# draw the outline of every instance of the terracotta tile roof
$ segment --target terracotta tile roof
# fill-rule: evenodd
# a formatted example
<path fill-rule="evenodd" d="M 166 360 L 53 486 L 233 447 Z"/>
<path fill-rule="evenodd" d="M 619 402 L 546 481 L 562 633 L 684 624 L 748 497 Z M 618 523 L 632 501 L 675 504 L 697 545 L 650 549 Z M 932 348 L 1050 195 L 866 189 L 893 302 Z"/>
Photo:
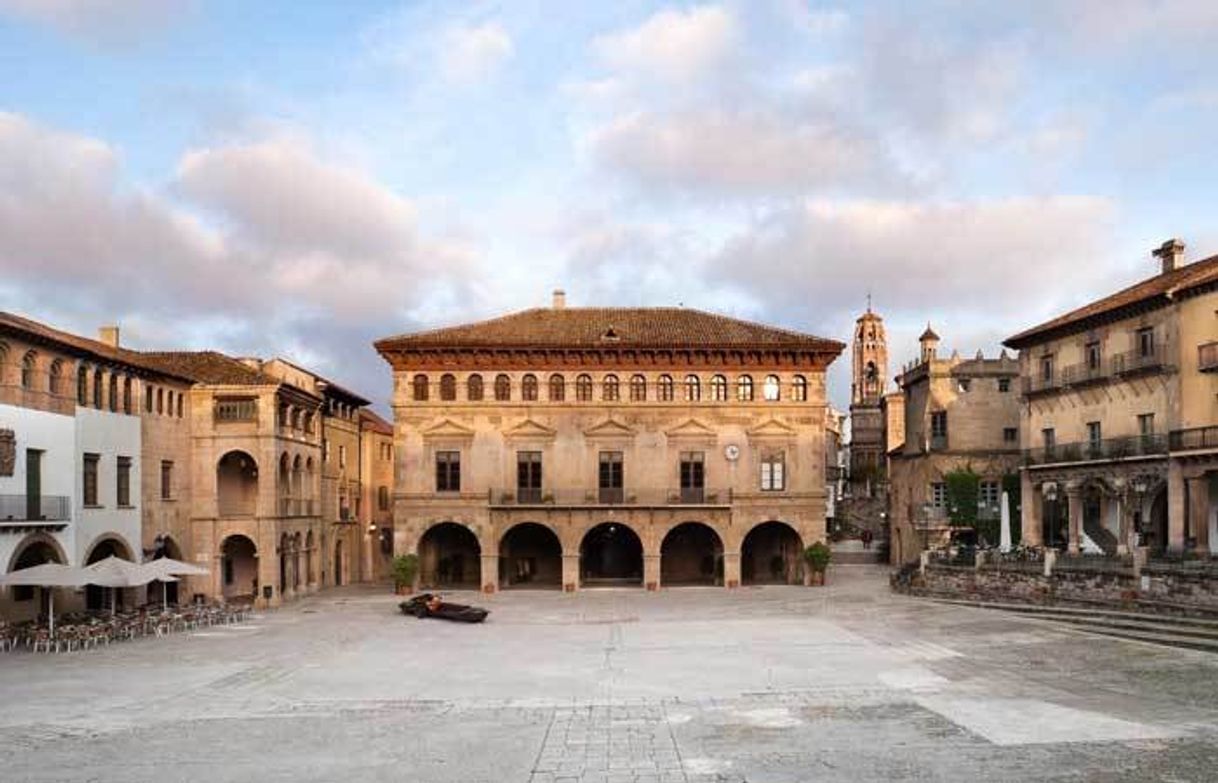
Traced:
<path fill-rule="evenodd" d="M 392 426 L 383 418 L 370 409 L 365 408 L 361 408 L 359 412 L 361 423 L 369 429 L 388 435 L 393 435 L 393 430 Z"/>
<path fill-rule="evenodd" d="M 224 385 L 277 386 L 280 381 L 235 359 L 214 351 L 196 351 L 192 352 L 140 352 L 145 361 L 164 372 L 187 378 L 198 383 Z"/>
<path fill-rule="evenodd" d="M 608 348 L 616 346 L 627 347 L 785 348 L 838 354 L 845 348 L 842 342 L 687 308 L 534 308 L 479 322 L 391 337 L 377 341 L 374 346 L 381 352 L 405 348 L 486 347 Z"/>
<path fill-rule="evenodd" d="M 1019 349 L 1059 334 L 1090 328 L 1093 321 L 1120 317 L 1123 312 L 1138 305 L 1153 304 L 1165 305 L 1176 294 L 1205 285 L 1218 283 L 1218 255 L 1182 266 L 1170 272 L 1157 275 L 1013 336 L 1004 341 L 1004 345 L 1014 349 Z"/>

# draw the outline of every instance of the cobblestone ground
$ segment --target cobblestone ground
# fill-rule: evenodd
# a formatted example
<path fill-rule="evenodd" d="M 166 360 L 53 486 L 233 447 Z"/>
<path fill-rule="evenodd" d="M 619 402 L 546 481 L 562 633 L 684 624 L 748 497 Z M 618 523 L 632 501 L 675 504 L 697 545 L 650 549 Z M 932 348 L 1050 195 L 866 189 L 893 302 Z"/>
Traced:
<path fill-rule="evenodd" d="M 513 592 L 486 598 L 453 594 L 454 600 L 477 600 L 493 610 L 487 624 L 466 626 L 401 617 L 394 597 L 366 588 L 326 592 L 247 623 L 56 657 L 17 652 L 0 657 L 0 781 L 337 781 L 708 782 L 928 780 L 1213 781 L 1218 774 L 1218 656 L 1095 637 L 1028 618 L 940 605 L 888 594 L 882 569 L 841 566 L 827 588 L 675 589 L 653 594 L 629 591 Z"/>

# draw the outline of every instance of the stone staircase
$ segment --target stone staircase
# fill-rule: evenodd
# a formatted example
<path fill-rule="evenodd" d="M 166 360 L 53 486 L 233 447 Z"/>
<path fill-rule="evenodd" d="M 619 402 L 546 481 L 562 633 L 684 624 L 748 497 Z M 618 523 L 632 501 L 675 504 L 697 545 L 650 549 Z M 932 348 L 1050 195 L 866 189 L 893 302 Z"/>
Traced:
<path fill-rule="evenodd" d="M 1084 520 L 1083 531 L 1090 540 L 1105 554 L 1111 556 L 1116 553 L 1118 542 L 1117 537 L 1106 527 L 1102 523 L 1095 520 Z"/>
<path fill-rule="evenodd" d="M 873 541 L 870 549 L 865 549 L 861 541 L 856 539 L 848 539 L 830 543 L 830 548 L 833 553 L 831 563 L 835 565 L 886 564 L 886 559 L 884 558 L 877 542 Z"/>
<path fill-rule="evenodd" d="M 1212 617 L 1180 616 L 1057 606 L 1052 607 L 1007 603 L 994 603 L 934 598 L 939 603 L 1002 611 L 1066 626 L 1073 630 L 1099 636 L 1124 639 L 1165 646 L 1203 651 L 1218 654 L 1218 614 Z"/>

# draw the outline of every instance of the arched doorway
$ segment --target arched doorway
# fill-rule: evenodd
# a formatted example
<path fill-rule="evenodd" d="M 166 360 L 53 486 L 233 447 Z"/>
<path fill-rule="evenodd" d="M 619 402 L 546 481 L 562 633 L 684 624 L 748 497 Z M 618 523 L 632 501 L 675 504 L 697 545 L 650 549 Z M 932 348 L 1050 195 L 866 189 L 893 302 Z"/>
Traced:
<path fill-rule="evenodd" d="M 244 535 L 231 535 L 224 540 L 221 546 L 222 572 L 222 594 L 226 600 L 241 598 L 256 598 L 258 589 L 257 549 L 253 542 Z"/>
<path fill-rule="evenodd" d="M 119 588 L 107 588 L 95 585 L 85 585 L 86 610 L 100 610 L 110 608 L 106 597 L 113 591 L 115 610 L 124 608 L 127 590 Z M 117 539 L 107 537 L 96 542 L 86 557 L 84 565 L 91 565 L 112 556 L 129 561 L 133 560 L 129 549 L 123 542 Z"/>
<path fill-rule="evenodd" d="M 641 586 L 643 582 L 643 549 L 640 539 L 632 529 L 620 523 L 607 522 L 595 526 L 586 533 L 581 543 L 580 554 L 580 565 L 581 583 L 585 586 Z"/>
<path fill-rule="evenodd" d="M 1150 504 L 1149 519 L 1145 520 L 1142 526 L 1143 542 L 1153 554 L 1162 555 L 1168 548 L 1168 498 L 1167 487 L 1164 485 L 1159 488 Z"/>
<path fill-rule="evenodd" d="M 176 605 L 179 601 L 179 588 L 180 582 L 151 582 L 147 588 L 147 603 L 163 600 Z M 168 558 L 180 561 L 184 560 L 183 553 L 181 549 L 171 536 L 161 535 L 154 540 L 153 560 Z"/>
<path fill-rule="evenodd" d="M 290 580 L 288 571 L 290 560 L 290 538 L 286 532 L 281 534 L 278 547 L 279 563 L 279 591 L 281 595 L 286 594 Z"/>
<path fill-rule="evenodd" d="M 42 534 L 35 533 L 29 536 L 18 548 L 9 565 L 10 572 L 48 563 L 64 564 L 66 560 L 57 543 Z M 52 588 L 37 588 L 30 586 L 14 586 L 10 588 L 12 601 L 20 606 L 29 605 L 29 609 L 14 612 L 14 616 L 7 619 L 34 619 L 37 615 L 48 615 Z"/>
<path fill-rule="evenodd" d="M 315 544 L 313 531 L 309 530 L 306 537 L 305 544 L 306 583 L 311 586 L 315 584 L 314 573 L 314 563 L 313 563 Z"/>
<path fill-rule="evenodd" d="M 334 586 L 341 586 L 344 582 L 343 555 L 343 541 L 339 539 L 335 541 L 334 554 Z"/>
<path fill-rule="evenodd" d="M 232 451 L 225 454 L 220 460 L 217 466 L 217 494 L 218 512 L 221 517 L 250 516 L 255 515 L 258 490 L 258 467 L 256 461 L 244 451 Z"/>
<path fill-rule="evenodd" d="M 421 538 L 418 547 L 420 566 L 420 585 L 426 587 L 468 588 L 477 589 L 480 581 L 481 551 L 477 537 L 467 528 L 454 522 L 444 522 L 430 528 Z"/>
<path fill-rule="evenodd" d="M 801 584 L 803 574 L 802 559 L 803 544 L 799 534 L 790 526 L 780 521 L 769 521 L 756 525 L 743 540 L 741 558 L 742 580 L 743 584 Z"/>
<path fill-rule="evenodd" d="M 525 522 L 515 525 L 504 535 L 500 543 L 500 583 L 502 587 L 560 588 L 562 580 L 562 547 L 558 536 L 549 528 L 541 524 Z"/>
<path fill-rule="evenodd" d="M 293 535 L 292 544 L 292 554 L 293 558 L 292 569 L 292 582 L 294 590 L 300 591 L 302 575 L 301 564 L 302 537 L 299 531 Z"/>
<path fill-rule="evenodd" d="M 723 576 L 722 564 L 723 546 L 717 533 L 708 525 L 698 522 L 687 522 L 677 525 L 668 532 L 661 545 L 661 584 L 665 586 L 704 585 L 720 584 Z"/>

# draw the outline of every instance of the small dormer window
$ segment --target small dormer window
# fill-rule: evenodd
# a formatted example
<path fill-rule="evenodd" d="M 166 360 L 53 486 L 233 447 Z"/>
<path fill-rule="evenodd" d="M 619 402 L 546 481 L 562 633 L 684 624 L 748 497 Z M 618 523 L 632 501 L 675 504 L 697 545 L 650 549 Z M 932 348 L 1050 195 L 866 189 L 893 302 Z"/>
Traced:
<path fill-rule="evenodd" d="M 619 339 L 619 336 L 611 324 L 603 334 L 602 337 L 603 340 L 611 341 L 615 341 Z"/>

